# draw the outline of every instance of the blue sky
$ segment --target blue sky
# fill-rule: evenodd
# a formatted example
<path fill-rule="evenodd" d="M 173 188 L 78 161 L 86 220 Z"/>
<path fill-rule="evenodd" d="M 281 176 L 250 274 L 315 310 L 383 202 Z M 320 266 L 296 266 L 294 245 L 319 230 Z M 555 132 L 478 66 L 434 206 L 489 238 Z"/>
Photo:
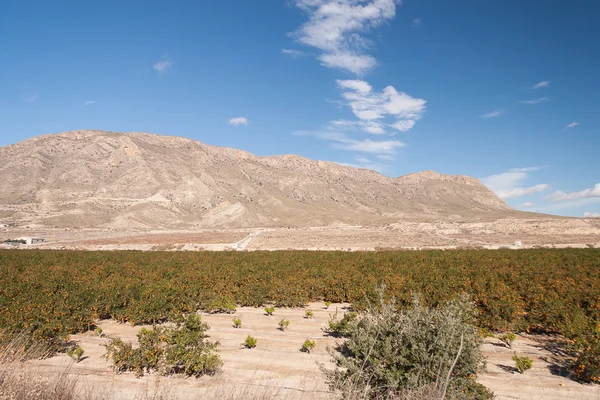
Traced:
<path fill-rule="evenodd" d="M 147 132 L 188 137 L 209 144 L 240 148 L 259 155 L 292 154 L 373 169 L 393 177 L 427 169 L 449 174 L 465 174 L 479 178 L 511 205 L 520 209 L 575 216 L 600 215 L 600 79 L 600 26 L 594 16 L 600 15 L 600 3 L 591 1 L 505 0 L 501 2 L 474 0 L 453 1 L 437 0 L 342 0 L 104 1 L 100 2 L 6 0 L 0 1 L 0 146 L 38 135 L 80 129 Z"/>

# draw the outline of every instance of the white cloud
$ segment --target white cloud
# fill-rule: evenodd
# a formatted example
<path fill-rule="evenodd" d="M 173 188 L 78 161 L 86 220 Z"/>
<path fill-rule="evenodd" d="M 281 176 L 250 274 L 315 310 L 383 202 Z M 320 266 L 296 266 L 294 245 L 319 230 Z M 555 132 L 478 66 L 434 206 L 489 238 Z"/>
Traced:
<path fill-rule="evenodd" d="M 308 21 L 292 34 L 299 43 L 319 49 L 322 53 L 318 58 L 325 67 L 345 69 L 359 75 L 364 73 L 376 65 L 376 59 L 364 53 L 371 44 L 369 40 L 364 37 L 364 33 L 381 25 L 395 16 L 396 0 L 296 0 L 296 5 L 308 15 Z"/>
<path fill-rule="evenodd" d="M 368 70 L 372 68 L 376 65 L 376 61 L 373 57 L 366 55 L 360 55 L 345 53 L 328 53 L 319 56 L 318 58 L 322 63 L 323 66 L 330 68 L 339 68 L 346 69 L 358 75 L 363 75 Z"/>
<path fill-rule="evenodd" d="M 567 209 L 586 207 L 591 205 L 600 204 L 600 196 L 595 198 L 582 198 L 574 200 L 566 201 L 554 202 L 548 205 L 544 205 L 543 207 L 535 207 L 530 211 L 543 212 L 552 212 Z"/>
<path fill-rule="evenodd" d="M 539 82 L 530 87 L 532 89 L 538 89 L 547 87 L 550 85 L 550 81 L 543 81 Z"/>
<path fill-rule="evenodd" d="M 86 106 L 94 104 L 97 101 L 93 100 L 88 100 L 90 101 L 85 101 L 84 104 L 84 106 Z"/>
<path fill-rule="evenodd" d="M 297 58 L 302 57 L 307 55 L 307 53 L 306 52 L 293 49 L 281 49 L 281 52 L 284 54 L 289 56 L 293 58 Z"/>
<path fill-rule="evenodd" d="M 584 217 L 589 218 L 596 218 L 600 217 L 600 213 L 590 212 L 585 212 L 584 215 Z"/>
<path fill-rule="evenodd" d="M 160 75 L 168 73 L 171 69 L 172 65 L 172 63 L 168 55 L 164 54 L 161 58 L 161 60 L 154 64 L 153 67 L 157 72 Z"/>
<path fill-rule="evenodd" d="M 482 179 L 482 182 L 499 197 L 502 199 L 511 199 L 541 192 L 549 189 L 551 187 L 547 184 L 538 184 L 531 186 L 522 186 L 528 179 L 528 172 L 537 170 L 537 167 L 530 167 L 528 168 L 515 168 L 499 174 L 489 176 Z"/>
<path fill-rule="evenodd" d="M 566 126 L 564 129 L 570 129 L 575 127 L 579 125 L 580 125 L 580 123 L 576 121 L 573 121 L 573 122 Z"/>
<path fill-rule="evenodd" d="M 389 155 L 377 155 L 378 158 L 384 160 L 389 161 L 394 159 L 394 157 Z"/>
<path fill-rule="evenodd" d="M 482 115 L 481 118 L 485 118 L 485 119 L 498 117 L 504 113 L 504 110 L 500 109 L 487 113 Z"/>
<path fill-rule="evenodd" d="M 540 167 L 526 167 L 522 168 L 514 168 L 510 169 L 510 172 L 529 172 L 536 171 L 540 170 Z"/>
<path fill-rule="evenodd" d="M 244 125 L 248 125 L 249 121 L 248 120 L 246 117 L 233 117 L 235 118 L 231 118 L 226 122 L 230 125 L 235 126 Z"/>
<path fill-rule="evenodd" d="M 34 93 L 30 95 L 25 97 L 25 101 L 28 103 L 32 103 L 36 102 L 39 98 L 39 97 L 38 93 Z"/>
<path fill-rule="evenodd" d="M 535 204 L 532 202 L 526 202 L 521 204 L 520 205 L 516 207 L 519 208 L 529 208 L 534 206 Z"/>
<path fill-rule="evenodd" d="M 359 156 L 355 158 L 355 162 L 348 163 L 344 162 L 336 162 L 337 164 L 350 167 L 374 170 L 378 172 L 383 173 L 386 169 L 386 165 L 380 163 L 374 162 L 365 157 Z"/>
<path fill-rule="evenodd" d="M 398 92 L 393 86 L 388 86 L 380 93 L 376 93 L 367 82 L 360 80 L 337 80 L 338 87 L 343 90 L 342 96 L 359 121 L 344 123 L 348 126 L 358 126 L 369 133 L 378 134 L 386 133 L 383 126 L 391 127 L 396 130 L 404 132 L 410 130 L 423 115 L 425 111 L 426 100 L 414 98 L 404 92 Z M 387 124 L 386 119 L 393 119 Z"/>
<path fill-rule="evenodd" d="M 404 132 L 406 132 L 413 128 L 416 122 L 415 120 L 400 120 L 402 121 L 398 121 L 391 125 L 390 126 L 397 130 Z"/>
<path fill-rule="evenodd" d="M 546 197 L 554 201 L 560 201 L 577 199 L 592 198 L 600 198 L 600 182 L 593 187 L 585 189 L 581 191 L 568 193 L 561 191 L 557 191 Z"/>
<path fill-rule="evenodd" d="M 351 138 L 342 132 L 328 131 L 308 132 L 310 131 L 300 131 L 292 133 L 295 135 L 304 136 L 313 136 L 323 140 L 327 140 L 332 142 L 332 147 L 339 149 L 375 154 L 382 154 L 386 155 L 395 154 L 397 149 L 406 146 L 403 142 L 392 140 L 380 140 L 380 141 L 368 139 L 359 140 Z"/>
<path fill-rule="evenodd" d="M 498 190 L 494 192 L 502 199 L 511 199 L 534 194 L 547 190 L 551 187 L 546 184 L 539 184 L 529 187 L 521 187 L 503 190 Z"/>
<path fill-rule="evenodd" d="M 385 125 L 376 121 L 357 121 L 345 120 L 335 120 L 330 123 L 333 129 L 337 129 L 337 128 L 354 130 L 359 129 L 363 130 L 368 133 L 378 135 L 387 133 L 385 130 Z"/>
<path fill-rule="evenodd" d="M 411 26 L 414 27 L 420 27 L 422 24 L 422 18 L 416 18 L 412 20 Z"/>
<path fill-rule="evenodd" d="M 360 93 L 366 94 L 371 92 L 373 87 L 365 81 L 359 80 L 337 80 L 337 83 L 340 88 L 349 89 L 354 90 Z"/>
<path fill-rule="evenodd" d="M 365 139 L 363 140 L 353 140 L 347 143 L 339 144 L 334 144 L 333 147 L 346 150 L 350 150 L 369 153 L 377 154 L 381 153 L 386 154 L 392 154 L 396 152 L 396 148 L 403 147 L 406 145 L 399 141 L 388 140 L 386 141 L 376 141 L 369 139 Z"/>
<path fill-rule="evenodd" d="M 549 101 L 551 99 L 548 97 L 541 97 L 536 99 L 524 100 L 520 101 L 520 103 L 524 104 L 528 104 L 532 105 L 541 103 Z"/>

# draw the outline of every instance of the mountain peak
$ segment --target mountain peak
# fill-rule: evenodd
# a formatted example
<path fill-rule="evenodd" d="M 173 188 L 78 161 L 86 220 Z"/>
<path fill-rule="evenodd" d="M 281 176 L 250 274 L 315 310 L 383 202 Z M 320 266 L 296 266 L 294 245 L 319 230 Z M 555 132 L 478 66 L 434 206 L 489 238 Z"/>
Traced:
<path fill-rule="evenodd" d="M 321 226 L 339 223 L 362 225 L 397 222 L 401 218 L 436 219 L 459 215 L 468 218 L 489 214 L 514 212 L 476 179 L 459 175 L 453 176 L 427 171 L 406 175 L 393 179 L 368 169 L 358 169 L 329 162 L 312 160 L 296 155 L 259 157 L 241 150 L 212 146 L 184 138 L 135 132 L 119 133 L 94 130 L 81 130 L 37 137 L 11 146 L 0 148 L 0 172 L 9 184 L 0 186 L 0 223 L 20 224 L 26 222 L 34 226 L 126 228 L 195 227 Z"/>

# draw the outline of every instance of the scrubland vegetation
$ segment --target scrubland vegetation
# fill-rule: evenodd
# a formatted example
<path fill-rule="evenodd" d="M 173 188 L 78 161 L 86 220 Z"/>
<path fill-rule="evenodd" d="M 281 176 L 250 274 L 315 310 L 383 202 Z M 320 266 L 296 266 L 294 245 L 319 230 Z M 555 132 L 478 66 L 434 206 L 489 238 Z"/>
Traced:
<path fill-rule="evenodd" d="M 489 332 L 544 332 L 561 334 L 569 340 L 568 350 L 577 358 L 572 366 L 573 377 L 586 381 L 599 382 L 600 375 L 600 250 L 594 249 L 539 250 L 380 252 L 240 252 L 146 253 L 140 252 L 0 251 L 0 329 L 5 343 L 17 334 L 25 334 L 32 343 L 44 343 L 53 351 L 66 351 L 68 334 L 95 329 L 95 321 L 110 318 L 133 324 L 178 321 L 181 317 L 197 310 L 212 312 L 233 312 L 234 306 L 280 307 L 301 306 L 311 301 L 350 302 L 357 313 L 379 302 L 376 287 L 386 285 L 386 299 L 395 298 L 396 315 L 400 318 L 414 311 L 413 294 L 419 294 L 421 306 L 443 308 L 460 294 L 466 294 L 475 304 L 474 323 L 482 334 Z M 365 321 L 354 313 L 332 321 L 329 328 L 333 333 L 352 338 L 352 328 Z"/>

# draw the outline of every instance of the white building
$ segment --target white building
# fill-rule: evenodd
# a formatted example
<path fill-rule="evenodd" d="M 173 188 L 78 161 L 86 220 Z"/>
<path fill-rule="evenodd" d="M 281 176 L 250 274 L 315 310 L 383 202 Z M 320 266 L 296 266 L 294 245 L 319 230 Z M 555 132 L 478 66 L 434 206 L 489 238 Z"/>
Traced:
<path fill-rule="evenodd" d="M 44 243 L 45 239 L 41 238 L 29 237 L 25 237 L 17 239 L 25 241 L 25 244 L 30 245 Z"/>

